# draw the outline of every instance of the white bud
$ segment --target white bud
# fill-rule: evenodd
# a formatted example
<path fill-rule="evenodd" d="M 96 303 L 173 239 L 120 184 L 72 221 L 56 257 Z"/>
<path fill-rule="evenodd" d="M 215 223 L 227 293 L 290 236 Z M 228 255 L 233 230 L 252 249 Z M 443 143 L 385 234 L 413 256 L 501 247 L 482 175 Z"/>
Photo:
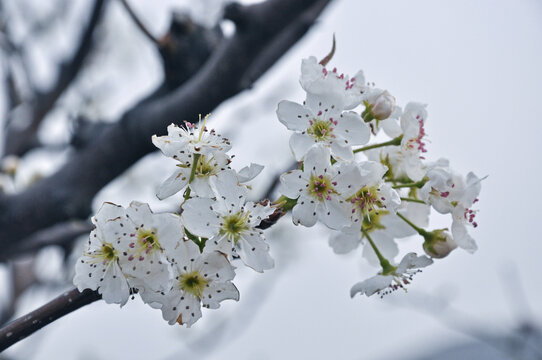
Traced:
<path fill-rule="evenodd" d="M 447 256 L 452 251 L 458 247 L 456 243 L 448 232 L 441 230 L 436 230 L 429 233 L 425 237 L 425 241 L 423 245 L 424 250 L 426 254 L 434 258 L 443 258 Z"/>
<path fill-rule="evenodd" d="M 395 98 L 386 90 L 379 93 L 375 94 L 367 99 L 367 103 L 369 104 L 371 113 L 375 119 L 379 120 L 383 120 L 388 118 L 392 113 L 395 108 Z"/>

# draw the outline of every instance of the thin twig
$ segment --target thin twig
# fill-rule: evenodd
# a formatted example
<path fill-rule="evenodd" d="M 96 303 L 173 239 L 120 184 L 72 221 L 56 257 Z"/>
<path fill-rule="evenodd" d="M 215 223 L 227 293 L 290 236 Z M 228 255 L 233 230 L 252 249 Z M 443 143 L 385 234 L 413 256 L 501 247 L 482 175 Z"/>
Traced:
<path fill-rule="evenodd" d="M 127 0 L 121 0 L 121 2 L 136 25 L 149 40 L 159 46 L 161 45 L 160 41 L 155 37 L 150 32 L 135 13 L 129 4 Z"/>

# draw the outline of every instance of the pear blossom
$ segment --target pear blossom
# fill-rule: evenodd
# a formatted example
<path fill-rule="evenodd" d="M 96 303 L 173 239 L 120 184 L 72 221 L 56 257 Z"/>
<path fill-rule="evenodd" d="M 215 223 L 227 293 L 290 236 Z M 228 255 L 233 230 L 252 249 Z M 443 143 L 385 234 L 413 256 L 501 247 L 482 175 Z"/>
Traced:
<path fill-rule="evenodd" d="M 128 242 L 129 250 L 121 255 L 121 261 L 124 265 L 125 273 L 135 278 L 140 289 L 160 290 L 164 288 L 169 278 L 167 254 L 178 245 L 184 235 L 182 223 L 179 216 L 172 213 L 154 214 L 148 204 L 133 201 L 126 210 L 126 216 L 130 221 L 125 225 L 126 229 L 121 238 L 123 242 Z"/>
<path fill-rule="evenodd" d="M 162 200 L 182 190 L 188 185 L 191 190 L 193 195 L 204 197 L 212 197 L 214 194 L 210 184 L 210 179 L 220 176 L 223 171 L 230 169 L 229 165 L 231 161 L 228 155 L 220 151 L 218 151 L 210 154 L 195 156 L 185 153 L 180 156 L 176 156 L 176 160 L 180 162 L 177 165 L 178 169 L 161 184 L 157 191 L 157 197 Z M 192 171 L 194 161 L 197 161 L 192 182 L 189 183 Z"/>
<path fill-rule="evenodd" d="M 190 155 L 195 154 L 208 155 L 214 152 L 219 151 L 226 152 L 231 149 L 231 145 L 228 139 L 223 137 L 213 130 L 208 130 L 203 123 L 198 126 L 189 122 L 185 122 L 186 129 L 175 124 L 170 124 L 167 129 L 169 134 L 165 136 L 160 136 L 152 135 L 152 143 L 161 150 L 166 156 L 174 158 L 180 157 L 184 154 Z"/>
<path fill-rule="evenodd" d="M 122 224 L 127 222 L 124 209 L 112 203 L 104 203 L 96 215 L 92 218 L 92 222 L 96 227 L 90 234 L 87 246 L 81 257 L 77 260 L 75 268 L 75 276 L 73 280 L 74 285 L 81 291 L 85 289 L 98 290 L 104 300 L 108 303 L 115 303 L 123 306 L 127 301 L 130 295 L 130 285 L 126 276 L 123 272 L 119 260 L 119 255 L 123 252 L 128 250 L 127 243 L 118 240 L 120 234 L 124 232 Z"/>
<path fill-rule="evenodd" d="M 340 229 L 350 224 L 350 216 L 347 201 L 356 191 L 361 181 L 361 174 L 355 163 L 340 162 L 332 166 L 330 162 L 330 153 L 328 149 L 322 146 L 316 146 L 307 153 L 303 166 L 304 170 L 293 170 L 282 175 L 280 179 L 281 185 L 279 192 L 292 199 L 297 199 L 297 203 L 292 210 L 292 218 L 295 225 L 299 224 L 309 227 L 313 226 L 318 219 L 331 229 Z"/>
<path fill-rule="evenodd" d="M 454 242 L 460 247 L 470 252 L 474 252 L 477 248 L 475 241 L 468 233 L 466 225 L 470 225 L 474 227 L 479 226 L 475 219 L 476 211 L 471 208 L 478 200 L 478 196 L 480 192 L 482 179 L 478 178 L 474 173 L 470 172 L 465 179 L 460 175 L 453 172 L 446 168 L 440 167 L 435 167 L 427 172 L 427 176 L 428 180 L 420 191 L 421 198 L 431 204 L 435 210 L 442 214 L 451 213 L 453 221 L 451 228 Z"/>
<path fill-rule="evenodd" d="M 303 105 L 285 100 L 278 104 L 277 113 L 278 119 L 289 129 L 296 132 L 290 137 L 290 147 L 297 161 L 301 161 L 310 148 L 316 144 L 322 144 L 330 148 L 332 153 L 337 159 L 346 160 L 353 160 L 352 145 L 362 145 L 368 143 L 370 136 L 370 131 L 357 113 L 350 111 L 345 113 L 336 103 L 337 97 L 327 96 L 328 97 L 314 97 Z"/>
<path fill-rule="evenodd" d="M 401 142 L 399 146 L 391 146 L 381 150 L 366 152 L 369 160 L 378 161 L 388 166 L 392 178 L 399 180 L 404 180 L 419 181 L 423 179 L 427 171 L 427 165 L 422 162 L 425 158 L 423 155 L 427 151 L 425 147 L 426 142 L 425 123 L 427 116 L 426 105 L 412 102 L 406 105 L 405 109 L 400 118 L 400 122 L 402 133 Z"/>
<path fill-rule="evenodd" d="M 228 299 L 239 300 L 239 293 L 232 281 L 235 275 L 234 268 L 223 255 L 215 251 L 201 254 L 197 245 L 189 240 L 184 240 L 174 249 L 169 252 L 172 263 L 172 280 L 169 287 L 166 291 L 153 293 L 145 295 L 145 302 L 154 303 L 153 307 L 161 309 L 163 317 L 171 325 L 177 323 L 191 327 L 201 316 L 201 306 L 213 309 L 219 308 L 222 301 Z"/>
<path fill-rule="evenodd" d="M 312 56 L 302 60 L 300 82 L 301 86 L 307 93 L 307 103 L 311 102 L 313 97 L 328 96 L 333 93 L 337 99 L 337 106 L 343 109 L 348 110 L 352 109 L 361 104 L 370 89 L 365 83 L 365 77 L 361 70 L 356 73 L 354 77 L 350 78 L 346 75 L 339 73 L 337 69 L 327 70 L 323 65 L 319 64 L 316 58 Z"/>
<path fill-rule="evenodd" d="M 269 206 L 246 201 L 247 191 L 246 187 L 239 185 L 237 177 L 233 171 L 226 171 L 223 176 L 213 181 L 217 196 L 216 200 L 203 198 L 194 198 L 187 201 L 183 207 L 182 219 L 189 232 L 197 236 L 208 238 L 206 242 L 205 251 L 219 251 L 224 254 L 230 259 L 239 256 L 246 265 L 259 272 L 273 268 L 275 263 L 269 254 L 269 246 L 266 242 L 262 231 L 256 228 L 263 220 L 273 213 L 275 209 Z"/>
<path fill-rule="evenodd" d="M 415 274 L 421 272 L 420 268 L 423 268 L 433 263 L 431 259 L 423 255 L 418 257 L 415 253 L 407 253 L 397 266 L 392 266 L 392 268 L 385 273 L 382 271 L 378 274 L 366 280 L 356 283 L 351 289 L 351 297 L 354 297 L 357 293 L 364 294 L 368 297 L 376 293 L 382 297 L 400 288 L 405 289 L 405 286 L 411 282 Z"/>
<path fill-rule="evenodd" d="M 356 249 L 361 243 L 363 246 L 362 255 L 372 266 L 379 266 L 379 261 L 371 245 L 366 241 L 361 228 L 370 235 L 379 250 L 386 259 L 393 259 L 398 255 L 399 250 L 395 239 L 402 238 L 416 234 L 416 231 L 397 216 L 395 211 L 386 210 L 381 209 L 374 213 L 369 217 L 363 217 L 360 222 L 353 222 L 352 225 L 344 228 L 339 232 L 332 234 L 329 239 L 329 244 L 335 253 L 340 254 L 344 254 Z M 403 202 L 396 211 L 402 214 L 416 225 L 422 228 L 428 226 L 429 222 L 429 215 L 430 207 L 427 205 L 409 202 Z"/>
<path fill-rule="evenodd" d="M 178 169 L 159 186 L 157 193 L 157 197 L 162 200 L 184 189 L 190 182 L 190 187 L 194 195 L 209 197 L 214 196 L 209 181 L 212 177 L 219 176 L 222 171 L 229 169 L 230 159 L 226 153 L 231 147 L 229 141 L 213 131 L 208 131 L 204 128 L 198 129 L 187 122 L 187 130 L 172 124 L 168 128 L 168 135 L 159 137 L 153 136 L 152 141 L 166 156 L 171 157 L 179 162 Z M 190 180 L 195 160 L 196 162 L 192 182 Z"/>

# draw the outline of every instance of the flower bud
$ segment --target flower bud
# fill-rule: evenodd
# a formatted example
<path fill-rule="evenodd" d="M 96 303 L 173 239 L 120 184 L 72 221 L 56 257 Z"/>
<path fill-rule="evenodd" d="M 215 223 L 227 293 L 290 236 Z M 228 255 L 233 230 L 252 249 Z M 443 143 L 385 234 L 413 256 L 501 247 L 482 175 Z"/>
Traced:
<path fill-rule="evenodd" d="M 381 120 L 387 119 L 392 113 L 395 108 L 395 99 L 387 90 L 377 93 L 376 93 L 368 98 L 365 103 L 367 113 L 369 113 L 372 119 Z"/>
<path fill-rule="evenodd" d="M 424 250 L 426 254 L 434 258 L 442 258 L 446 257 L 449 253 L 457 247 L 457 245 L 450 234 L 443 230 L 435 230 L 431 232 L 428 232 L 424 235 L 425 241 L 423 245 Z"/>

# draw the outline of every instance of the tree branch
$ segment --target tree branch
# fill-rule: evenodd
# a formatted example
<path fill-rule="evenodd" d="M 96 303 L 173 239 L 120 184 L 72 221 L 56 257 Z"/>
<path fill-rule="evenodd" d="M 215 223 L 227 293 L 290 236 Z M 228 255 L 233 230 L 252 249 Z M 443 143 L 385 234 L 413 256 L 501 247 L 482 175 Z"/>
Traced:
<path fill-rule="evenodd" d="M 27 337 L 43 327 L 65 315 L 97 300 L 102 297 L 98 292 L 87 289 L 80 293 L 77 289 L 73 289 L 64 293 L 50 302 L 24 316 L 21 317 L 11 322 L 4 327 L 0 329 L 0 352 L 1 352 L 15 343 Z"/>
<path fill-rule="evenodd" d="M 149 40 L 157 45 L 160 45 L 160 41 L 152 35 L 145 25 L 143 24 L 139 18 L 135 13 L 129 4 L 127 0 L 121 0 L 121 2 L 128 13 L 136 25 Z"/>
<path fill-rule="evenodd" d="M 100 137 L 90 146 L 73 155 L 72 159 L 56 173 L 17 195 L 0 197 L 0 244 L 4 251 L 36 231 L 73 218 L 87 218 L 91 211 L 90 203 L 95 194 L 104 186 L 123 172 L 144 155 L 155 150 L 150 140 L 151 135 L 164 133 L 168 124 L 185 119 L 196 119 L 199 113 L 208 113 L 225 100 L 241 92 L 247 86 L 240 81 L 263 53 L 285 31 L 300 37 L 305 32 L 293 31 L 291 25 L 297 23 L 306 30 L 308 18 L 304 21 L 298 21 L 309 13 L 312 24 L 329 0 L 270 0 L 243 8 L 250 25 L 240 29 L 229 39 L 225 40 L 201 70 L 182 86 L 163 96 L 136 107 L 124 114 L 120 121 L 103 130 Z M 286 51 L 285 47 L 277 47 L 278 51 Z M 278 58 L 282 53 L 273 57 Z"/>
<path fill-rule="evenodd" d="M 60 223 L 51 227 L 37 232 L 29 236 L 18 243 L 13 247 L 7 251 L 2 252 L 0 255 L 0 261 L 5 261 L 15 256 L 19 256 L 35 252 L 44 247 L 53 245 L 64 246 L 71 244 L 74 239 L 91 231 L 93 227 L 90 221 L 69 221 L 67 222 Z"/>
<path fill-rule="evenodd" d="M 54 106 L 56 102 L 77 76 L 82 68 L 85 60 L 92 49 L 93 42 L 92 38 L 104 8 L 105 0 L 96 0 L 93 7 L 89 20 L 81 36 L 78 46 L 70 60 L 65 62 L 60 65 L 58 78 L 55 85 L 49 90 L 45 92 L 36 92 L 32 107 L 32 118 L 29 125 L 22 129 L 16 127 L 18 124 L 8 129 L 8 134 L 6 137 L 5 154 L 12 154 L 20 156 L 24 154 L 31 149 L 40 145 L 37 136 L 37 132 L 42 121 L 47 114 Z"/>

